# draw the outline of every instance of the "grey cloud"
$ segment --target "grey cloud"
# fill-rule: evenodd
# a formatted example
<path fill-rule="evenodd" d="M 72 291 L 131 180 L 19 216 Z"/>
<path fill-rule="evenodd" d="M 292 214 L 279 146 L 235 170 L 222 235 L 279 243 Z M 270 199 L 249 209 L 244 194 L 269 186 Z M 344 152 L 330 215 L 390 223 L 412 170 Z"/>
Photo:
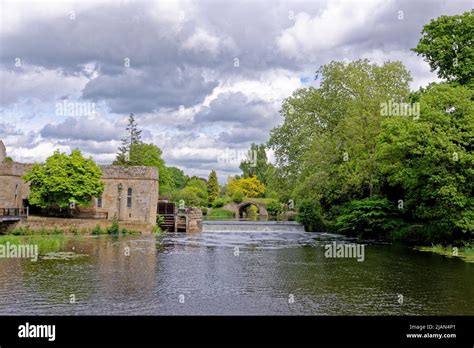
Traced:
<path fill-rule="evenodd" d="M 40 133 L 43 138 L 58 139 L 85 140 L 99 141 L 116 140 L 120 138 L 121 134 L 121 130 L 110 124 L 105 122 L 101 122 L 96 120 L 92 121 L 85 118 L 79 120 L 72 117 L 69 117 L 61 123 L 57 124 L 48 124 L 44 126 Z"/>
<path fill-rule="evenodd" d="M 15 126 L 7 123 L 2 123 L 4 122 L 0 123 L 0 139 L 11 135 L 21 135 L 24 133 Z"/>
<path fill-rule="evenodd" d="M 145 71 L 127 70 L 123 73 L 119 75 L 102 75 L 91 81 L 87 84 L 83 91 L 83 97 L 88 99 L 97 100 L 106 100 L 112 111 L 118 113 L 141 112 L 152 112 L 161 107 L 166 107 L 177 108 L 181 105 L 187 107 L 198 103 L 217 86 L 217 82 L 212 82 L 206 81 L 196 69 L 187 68 L 183 69 L 177 68 L 167 71 L 160 68 L 152 68 Z"/>
<path fill-rule="evenodd" d="M 234 128 L 228 132 L 222 132 L 219 137 L 219 141 L 230 144 L 236 144 L 249 143 L 253 142 L 260 143 L 267 142 L 269 135 L 268 131 L 256 128 Z"/>
<path fill-rule="evenodd" d="M 240 91 L 235 93 L 222 93 L 210 103 L 209 107 L 206 107 L 195 115 L 194 121 L 196 124 L 217 122 L 238 124 L 243 127 L 261 127 L 267 129 L 275 124 L 277 113 L 272 110 L 271 106 L 262 100 L 255 101 L 251 101 Z"/>

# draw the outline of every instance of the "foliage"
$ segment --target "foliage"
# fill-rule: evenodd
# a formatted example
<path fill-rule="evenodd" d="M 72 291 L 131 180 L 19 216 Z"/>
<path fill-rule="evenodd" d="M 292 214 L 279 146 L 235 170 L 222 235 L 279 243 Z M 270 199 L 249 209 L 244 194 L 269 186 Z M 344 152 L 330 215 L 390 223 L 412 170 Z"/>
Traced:
<path fill-rule="evenodd" d="M 473 174 L 474 156 L 472 151 L 474 142 L 474 91 L 460 86 L 454 87 L 447 84 L 431 85 L 420 97 L 421 111 L 420 119 L 396 118 L 389 119 L 384 123 L 378 141 L 379 152 L 378 156 L 386 183 L 393 192 L 397 192 L 411 218 L 422 222 L 441 225 L 448 230 L 473 233 L 474 229 L 474 185 Z"/>
<path fill-rule="evenodd" d="M 350 235 L 355 235 L 364 238 L 387 238 L 392 231 L 401 227 L 403 223 L 398 219 L 395 205 L 386 198 L 377 196 L 372 197 L 359 200 L 354 200 L 344 206 L 341 210 L 336 222 L 336 227 L 339 232 Z"/>
<path fill-rule="evenodd" d="M 209 209 L 207 217 L 210 218 L 233 218 L 235 217 L 235 213 L 232 211 L 224 209 L 218 208 L 211 208 L 213 209 Z"/>
<path fill-rule="evenodd" d="M 273 200 L 265 206 L 270 216 L 277 216 L 284 212 L 284 205 L 280 202 L 277 200 Z"/>
<path fill-rule="evenodd" d="M 242 170 L 244 178 L 248 178 L 256 176 L 259 181 L 266 185 L 268 180 L 268 168 L 272 165 L 268 163 L 265 146 L 264 144 L 259 145 L 252 143 L 250 148 L 248 152 L 247 159 L 241 162 L 239 168 Z"/>
<path fill-rule="evenodd" d="M 139 130 L 133 114 L 130 114 L 129 121 L 127 128 L 127 136 L 122 139 L 122 145 L 119 149 L 116 159 L 112 164 L 119 166 L 150 166 L 158 168 L 159 178 L 159 190 L 161 195 L 165 194 L 169 194 L 184 187 L 184 183 L 187 178 L 182 171 L 174 167 L 166 167 L 165 162 L 162 158 L 162 150 L 157 146 L 153 144 L 146 144 L 141 141 L 141 130 Z"/>
<path fill-rule="evenodd" d="M 92 229 L 91 234 L 94 235 L 99 235 L 107 233 L 107 231 L 102 229 L 99 225 L 97 225 Z"/>
<path fill-rule="evenodd" d="M 328 211 L 333 206 L 358 198 L 377 193 L 377 165 L 375 161 L 376 139 L 383 117 L 380 112 L 380 104 L 393 100 L 401 101 L 408 98 L 410 75 L 400 62 L 388 62 L 380 66 L 369 63 L 366 59 L 348 63 L 333 62 L 320 68 L 318 77 L 322 80 L 319 88 L 309 88 L 297 91 L 283 103 L 282 112 L 284 124 L 272 130 L 269 144 L 274 150 L 278 166 L 275 177 L 278 184 L 273 185 L 279 190 L 280 198 L 285 201 L 291 199 L 300 201 L 308 197 L 320 199 L 324 211 Z"/>
<path fill-rule="evenodd" d="M 72 151 L 70 155 L 56 151 L 41 164 L 34 164 L 31 169 L 27 172 L 23 178 L 25 181 L 30 183 L 30 189 L 29 200 L 30 204 L 46 208 L 54 206 L 62 208 L 66 208 L 73 202 L 78 206 L 88 206 L 93 198 L 101 195 L 104 189 L 104 185 L 101 179 L 102 173 L 100 167 L 96 165 L 91 158 L 87 159 L 83 157 L 80 151 L 76 149 Z"/>
<path fill-rule="evenodd" d="M 247 217 L 253 220 L 257 220 L 256 219 L 258 215 L 258 208 L 254 205 L 249 205 L 245 210 L 246 217 Z"/>
<path fill-rule="evenodd" d="M 237 178 L 230 178 L 228 184 L 227 183 L 228 188 L 228 192 L 231 196 L 235 196 L 237 193 L 241 194 L 245 197 L 257 197 L 262 195 L 265 191 L 265 186 L 260 182 L 256 176 L 252 176 L 252 177 L 236 179 Z"/>
<path fill-rule="evenodd" d="M 194 207 L 207 206 L 207 190 L 203 190 L 201 188 L 194 186 L 187 186 L 179 191 L 174 193 L 172 198 L 174 202 L 178 204 L 182 201 L 184 201 L 185 206 Z"/>
<path fill-rule="evenodd" d="M 165 165 L 165 162 L 162 158 L 162 150 L 154 144 L 137 143 L 130 146 L 129 155 L 129 160 L 121 164 L 117 164 L 118 162 L 114 162 L 114 165 L 129 166 L 149 166 L 158 168 L 160 189 L 160 194 L 163 194 L 163 191 L 167 191 L 172 183 L 169 170 Z"/>
<path fill-rule="evenodd" d="M 107 233 L 110 234 L 116 235 L 119 234 L 119 226 L 117 217 L 114 215 L 112 223 L 112 225 L 106 229 Z"/>
<path fill-rule="evenodd" d="M 132 112 L 129 116 L 128 124 L 126 128 L 127 134 L 126 136 L 122 138 L 122 146 L 119 148 L 114 165 L 127 165 L 129 155 L 131 150 L 131 146 L 134 145 L 141 144 L 141 133 L 142 131 L 138 129 L 138 125 L 135 120 L 134 114 Z"/>
<path fill-rule="evenodd" d="M 220 208 L 227 204 L 229 200 L 223 197 L 221 198 L 216 198 L 218 199 L 214 200 L 213 205 L 214 208 Z"/>
<path fill-rule="evenodd" d="M 245 197 L 243 193 L 241 192 L 235 192 L 232 197 L 232 201 L 237 204 L 238 204 L 242 203 Z"/>
<path fill-rule="evenodd" d="M 37 246 L 39 254 L 45 254 L 49 252 L 54 252 L 66 249 L 67 241 L 70 239 L 65 236 L 61 235 L 9 235 L 4 236 L 0 236 L 0 244 L 20 245 L 24 245 L 28 244 Z"/>
<path fill-rule="evenodd" d="M 432 71 L 438 70 L 438 76 L 449 81 L 456 81 L 462 84 L 467 84 L 471 82 L 474 76 L 474 46 L 473 42 L 474 26 L 474 9 L 461 15 L 449 16 L 442 16 L 432 21 L 423 27 L 422 36 L 417 46 L 412 50 L 421 55 L 422 55 L 429 64 Z"/>
<path fill-rule="evenodd" d="M 166 170 L 168 174 L 169 178 L 169 192 L 171 193 L 181 189 L 185 186 L 189 178 L 184 173 L 182 170 L 176 167 L 166 167 Z"/>
<path fill-rule="evenodd" d="M 164 221 L 165 221 L 164 216 L 163 216 L 159 214 L 157 214 L 156 217 L 156 225 L 160 227 L 163 225 Z"/>
<path fill-rule="evenodd" d="M 459 258 L 466 262 L 474 263 L 474 248 L 472 245 L 468 245 L 454 249 L 456 247 L 449 245 L 445 246 L 438 244 L 436 245 L 428 246 L 424 246 L 416 248 L 417 250 L 434 253 L 448 257 L 454 257 Z"/>
<path fill-rule="evenodd" d="M 311 231 L 321 231 L 325 230 L 325 224 L 322 217 L 320 204 L 317 200 L 311 199 L 304 199 L 300 204 L 298 208 L 298 212 L 297 221 L 305 225 L 306 230 Z"/>
<path fill-rule="evenodd" d="M 208 183 L 207 181 L 207 186 L 208 198 L 209 204 L 212 204 L 219 196 L 219 186 L 217 176 L 215 170 L 212 170 L 209 176 Z"/>

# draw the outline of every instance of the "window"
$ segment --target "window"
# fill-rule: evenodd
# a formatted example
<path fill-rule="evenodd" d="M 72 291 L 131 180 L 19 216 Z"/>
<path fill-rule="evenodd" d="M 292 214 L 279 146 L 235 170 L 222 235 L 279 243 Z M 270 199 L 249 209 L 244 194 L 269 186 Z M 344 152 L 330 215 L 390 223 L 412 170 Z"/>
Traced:
<path fill-rule="evenodd" d="M 97 207 L 101 208 L 102 206 L 102 197 L 101 195 L 98 199 L 97 197 Z"/>
<path fill-rule="evenodd" d="M 132 207 L 132 188 L 128 188 L 127 197 L 127 207 L 130 208 Z"/>

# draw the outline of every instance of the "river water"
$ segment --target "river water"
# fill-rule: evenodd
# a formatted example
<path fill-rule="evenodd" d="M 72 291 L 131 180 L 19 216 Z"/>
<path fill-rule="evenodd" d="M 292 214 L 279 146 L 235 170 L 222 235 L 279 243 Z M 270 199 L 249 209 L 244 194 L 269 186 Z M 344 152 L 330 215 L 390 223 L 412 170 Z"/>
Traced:
<path fill-rule="evenodd" d="M 103 236 L 91 236 L 71 239 L 64 249 L 84 256 L 75 258 L 40 258 L 36 263 L 26 259 L 0 259 L 0 315 L 244 315 L 474 315 L 474 265 L 455 259 L 418 251 L 403 246 L 377 245 L 366 245 L 364 262 L 359 262 L 353 258 L 326 258 L 324 245 L 334 242 L 350 242 L 337 235 L 301 232 L 234 232 L 228 231 L 191 234 L 168 234 L 163 237 L 149 235 L 117 237 Z"/>

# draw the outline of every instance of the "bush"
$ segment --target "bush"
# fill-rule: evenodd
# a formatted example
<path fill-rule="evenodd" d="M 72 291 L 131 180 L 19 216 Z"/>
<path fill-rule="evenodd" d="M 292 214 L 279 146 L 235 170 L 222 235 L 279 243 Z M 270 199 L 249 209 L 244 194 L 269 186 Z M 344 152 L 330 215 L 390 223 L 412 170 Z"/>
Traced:
<path fill-rule="evenodd" d="M 161 227 L 164 222 L 165 221 L 164 216 L 157 214 L 156 219 L 156 226 Z"/>
<path fill-rule="evenodd" d="M 118 234 L 119 232 L 119 226 L 118 221 L 116 216 L 114 216 L 112 226 L 108 227 L 107 229 L 107 233 L 110 234 Z"/>
<path fill-rule="evenodd" d="M 272 201 L 266 205 L 266 208 L 270 216 L 277 216 L 281 214 L 284 211 L 282 203 L 276 200 L 274 200 Z"/>
<path fill-rule="evenodd" d="M 321 208 L 319 202 L 315 200 L 310 199 L 306 199 L 301 202 L 298 210 L 297 221 L 305 225 L 305 229 L 308 231 L 323 231 L 325 228 L 321 212 Z"/>
<path fill-rule="evenodd" d="M 208 215 L 209 218 L 233 218 L 235 217 L 235 213 L 232 211 L 224 209 L 218 208 L 214 208 L 209 210 Z"/>
<path fill-rule="evenodd" d="M 207 196 L 197 188 L 195 187 L 185 187 L 185 188 L 175 193 L 172 198 L 175 203 L 179 203 L 183 199 L 185 206 L 189 207 L 193 207 L 206 206 L 207 204 Z"/>
<path fill-rule="evenodd" d="M 403 223 L 397 216 L 397 211 L 394 204 L 387 199 L 379 196 L 375 196 L 359 200 L 354 200 L 342 207 L 339 215 L 336 220 L 336 227 L 340 233 L 366 238 L 381 238 L 385 239 L 389 238 L 391 232 L 402 227 Z"/>
<path fill-rule="evenodd" d="M 92 231 L 92 233 L 91 231 L 92 235 L 99 235 L 104 233 L 104 232 L 100 226 L 98 225 L 96 225 Z"/>
<path fill-rule="evenodd" d="M 233 202 L 239 204 L 243 202 L 244 198 L 245 198 L 243 193 L 239 192 L 236 192 L 232 197 Z"/>
<path fill-rule="evenodd" d="M 206 207 L 202 207 L 201 210 L 203 215 L 207 215 L 208 211 L 208 208 Z"/>
<path fill-rule="evenodd" d="M 216 208 L 220 208 L 224 206 L 227 202 L 228 201 L 224 198 L 217 198 L 213 203 L 213 207 Z"/>

